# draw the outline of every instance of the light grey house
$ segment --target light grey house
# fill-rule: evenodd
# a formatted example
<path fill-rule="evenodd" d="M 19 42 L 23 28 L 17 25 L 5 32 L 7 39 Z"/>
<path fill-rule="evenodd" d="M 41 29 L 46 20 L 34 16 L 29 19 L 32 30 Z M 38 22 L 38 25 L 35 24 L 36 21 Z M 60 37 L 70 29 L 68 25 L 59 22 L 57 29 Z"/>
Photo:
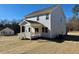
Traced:
<path fill-rule="evenodd" d="M 19 37 L 20 39 L 25 38 L 29 38 L 30 39 L 39 37 L 52 38 L 53 38 L 60 35 L 65 35 L 66 33 L 66 18 L 63 11 L 62 7 L 60 5 L 57 5 L 53 6 L 43 9 L 33 12 L 24 17 L 24 20 L 19 24 L 20 26 L 20 30 Z"/>
<path fill-rule="evenodd" d="M 2 28 L 4 29 L 0 30 L 0 35 L 3 35 L 1 36 L 6 35 L 10 35 L 8 36 L 13 35 L 14 35 L 14 30 L 13 30 L 8 27 L 5 27 L 7 28 Z"/>

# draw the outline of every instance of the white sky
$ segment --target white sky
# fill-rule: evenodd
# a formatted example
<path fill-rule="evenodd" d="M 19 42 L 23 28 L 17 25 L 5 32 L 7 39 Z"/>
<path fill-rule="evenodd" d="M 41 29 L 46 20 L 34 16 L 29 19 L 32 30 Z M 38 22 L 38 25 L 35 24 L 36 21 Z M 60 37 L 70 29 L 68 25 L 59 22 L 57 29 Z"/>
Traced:
<path fill-rule="evenodd" d="M 0 4 L 79 4 L 79 0 L 0 0 Z"/>

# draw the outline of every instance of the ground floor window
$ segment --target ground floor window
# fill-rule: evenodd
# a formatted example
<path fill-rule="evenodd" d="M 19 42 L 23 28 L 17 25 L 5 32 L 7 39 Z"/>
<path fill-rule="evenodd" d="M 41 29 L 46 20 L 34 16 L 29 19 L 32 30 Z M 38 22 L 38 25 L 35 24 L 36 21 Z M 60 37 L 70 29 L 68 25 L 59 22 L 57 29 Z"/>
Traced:
<path fill-rule="evenodd" d="M 47 33 L 48 32 L 48 28 L 47 27 L 43 27 L 42 29 L 42 33 L 43 32 Z"/>
<path fill-rule="evenodd" d="M 39 29 L 37 28 L 35 28 L 35 32 L 39 32 Z"/>
<path fill-rule="evenodd" d="M 30 32 L 30 28 L 28 28 L 29 33 Z"/>
<path fill-rule="evenodd" d="M 4 34 L 7 32 L 2 32 Z"/>
<path fill-rule="evenodd" d="M 3 31 L 2 33 L 1 31 L 1 34 L 5 34 L 7 33 Z"/>
<path fill-rule="evenodd" d="M 44 26 L 42 29 L 42 32 L 44 32 Z"/>
<path fill-rule="evenodd" d="M 8 33 L 11 34 L 11 32 Z"/>
<path fill-rule="evenodd" d="M 25 30 L 25 27 L 23 25 L 22 27 L 22 32 L 26 31 Z"/>
<path fill-rule="evenodd" d="M 48 32 L 48 28 L 46 26 L 45 30 L 46 34 Z"/>

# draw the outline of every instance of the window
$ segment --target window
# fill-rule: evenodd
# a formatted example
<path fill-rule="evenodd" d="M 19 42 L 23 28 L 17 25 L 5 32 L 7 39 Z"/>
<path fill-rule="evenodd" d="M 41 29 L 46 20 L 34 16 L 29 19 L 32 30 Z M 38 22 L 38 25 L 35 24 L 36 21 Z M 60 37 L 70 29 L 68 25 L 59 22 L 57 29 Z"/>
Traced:
<path fill-rule="evenodd" d="M 4 30 L 2 33 L 5 34 Z"/>
<path fill-rule="evenodd" d="M 44 26 L 42 29 L 42 32 L 44 32 Z"/>
<path fill-rule="evenodd" d="M 62 21 L 62 16 L 60 19 L 61 23 Z"/>
<path fill-rule="evenodd" d="M 37 22 L 39 19 L 39 15 L 37 18 Z"/>
<path fill-rule="evenodd" d="M 8 33 L 11 34 L 11 32 Z"/>
<path fill-rule="evenodd" d="M 30 33 L 30 28 L 28 28 L 28 29 Z"/>
<path fill-rule="evenodd" d="M 43 32 L 47 33 L 48 32 L 48 28 L 47 27 L 43 27 L 42 29 L 42 33 Z"/>
<path fill-rule="evenodd" d="M 7 33 L 8 32 L 4 32 L 5 36 Z"/>
<path fill-rule="evenodd" d="M 23 25 L 22 27 L 22 32 L 26 31 L 25 30 L 25 27 Z"/>
<path fill-rule="evenodd" d="M 45 32 L 47 33 L 48 32 L 48 28 L 45 28 Z"/>
<path fill-rule="evenodd" d="M 35 32 L 39 32 L 39 29 L 37 28 L 35 28 Z"/>
<path fill-rule="evenodd" d="M 46 20 L 50 19 L 49 18 L 49 14 L 46 14 Z"/>

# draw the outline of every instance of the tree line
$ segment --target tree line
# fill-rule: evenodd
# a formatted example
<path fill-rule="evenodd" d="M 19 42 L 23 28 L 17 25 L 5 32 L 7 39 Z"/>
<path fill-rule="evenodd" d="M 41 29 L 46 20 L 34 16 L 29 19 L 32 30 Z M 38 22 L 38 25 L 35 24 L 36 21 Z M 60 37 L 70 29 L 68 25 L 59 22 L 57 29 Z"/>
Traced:
<path fill-rule="evenodd" d="M 67 31 L 79 31 L 79 5 L 74 5 L 74 8 L 73 6 L 71 13 L 72 11 L 73 15 L 71 18 L 70 17 L 66 23 L 67 27 L 67 29 L 66 27 Z"/>
<path fill-rule="evenodd" d="M 18 20 L 14 19 L 11 21 L 7 20 L 9 19 L 3 19 L 5 20 L 0 19 L 0 29 L 8 27 L 14 30 L 16 35 L 18 32 L 19 34 L 20 30 L 19 22 L 21 22 L 21 20 Z"/>

